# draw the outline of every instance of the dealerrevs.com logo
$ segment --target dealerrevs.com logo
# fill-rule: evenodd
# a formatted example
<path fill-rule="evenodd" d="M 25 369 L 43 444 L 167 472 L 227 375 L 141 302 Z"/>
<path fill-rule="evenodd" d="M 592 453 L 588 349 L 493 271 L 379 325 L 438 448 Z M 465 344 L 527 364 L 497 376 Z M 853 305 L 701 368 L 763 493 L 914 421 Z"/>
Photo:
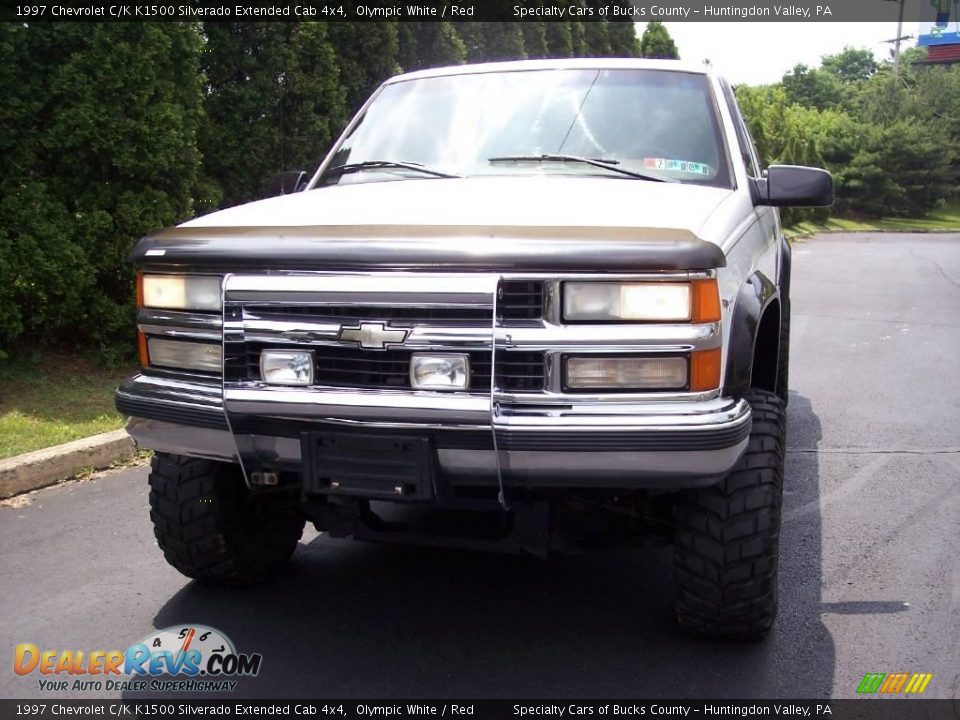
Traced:
<path fill-rule="evenodd" d="M 41 649 L 33 643 L 17 644 L 14 655 L 14 672 L 22 676 L 38 675 L 38 689 L 42 691 L 181 691 L 186 692 L 209 691 L 233 691 L 238 684 L 237 677 L 255 677 L 260 671 L 263 656 L 258 653 L 238 653 L 233 644 L 222 632 L 208 626 L 190 625 L 167 628 L 153 633 L 123 650 L 69 650 Z"/>

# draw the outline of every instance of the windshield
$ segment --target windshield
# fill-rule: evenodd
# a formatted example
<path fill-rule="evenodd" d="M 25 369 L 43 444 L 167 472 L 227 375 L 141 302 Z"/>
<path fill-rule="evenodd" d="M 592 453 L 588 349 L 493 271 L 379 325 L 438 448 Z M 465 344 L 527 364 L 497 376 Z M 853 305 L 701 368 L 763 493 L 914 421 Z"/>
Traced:
<path fill-rule="evenodd" d="M 457 176 L 514 175 L 587 175 L 616 179 L 639 179 L 610 171 L 598 163 L 570 162 L 570 157 L 605 161 L 609 166 L 667 180 L 730 187 L 730 179 L 713 100 L 704 75 L 672 71 L 616 69 L 612 70 L 537 70 L 441 76 L 399 82 L 384 87 L 334 154 L 319 184 L 342 184 L 407 179 L 430 179 L 435 176 L 400 166 L 416 164 L 435 173 Z M 568 156 L 566 162 L 545 156 Z"/>

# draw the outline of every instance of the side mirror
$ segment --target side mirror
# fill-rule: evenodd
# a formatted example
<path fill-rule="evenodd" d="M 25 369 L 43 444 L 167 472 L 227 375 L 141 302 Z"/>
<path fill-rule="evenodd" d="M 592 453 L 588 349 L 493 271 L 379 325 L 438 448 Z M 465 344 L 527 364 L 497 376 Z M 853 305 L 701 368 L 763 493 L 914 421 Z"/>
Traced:
<path fill-rule="evenodd" d="M 283 172 L 271 179 L 267 187 L 267 197 L 289 194 L 301 191 L 305 188 L 309 179 L 305 171 L 301 170 Z"/>
<path fill-rule="evenodd" d="M 754 180 L 754 197 L 756 204 L 779 207 L 821 207 L 830 206 L 833 202 L 833 183 L 831 174 L 825 170 L 809 167 L 786 165 L 773 165 L 768 168 L 764 177 Z"/>

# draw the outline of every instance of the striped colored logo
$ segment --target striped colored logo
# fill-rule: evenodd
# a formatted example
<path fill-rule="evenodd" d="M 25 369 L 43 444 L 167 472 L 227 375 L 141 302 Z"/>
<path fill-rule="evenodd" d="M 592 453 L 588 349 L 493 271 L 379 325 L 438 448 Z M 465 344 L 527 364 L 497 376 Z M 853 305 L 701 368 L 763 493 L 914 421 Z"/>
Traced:
<path fill-rule="evenodd" d="M 855 692 L 861 694 L 922 694 L 933 677 L 933 673 L 866 673 Z"/>

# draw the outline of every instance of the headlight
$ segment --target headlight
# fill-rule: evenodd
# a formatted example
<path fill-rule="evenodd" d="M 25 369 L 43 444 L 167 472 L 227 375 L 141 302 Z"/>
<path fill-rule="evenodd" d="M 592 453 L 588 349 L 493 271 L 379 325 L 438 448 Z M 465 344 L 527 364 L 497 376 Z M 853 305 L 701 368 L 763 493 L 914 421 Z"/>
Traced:
<path fill-rule="evenodd" d="M 691 287 L 689 283 L 654 282 L 644 283 L 570 282 L 564 284 L 563 310 L 564 320 L 572 321 L 689 321 L 691 317 Z"/>
<path fill-rule="evenodd" d="M 688 381 L 688 365 L 686 357 L 647 357 L 637 356 L 615 357 L 600 357 L 583 356 L 566 358 L 565 383 L 569 389 L 589 389 L 650 390 L 685 389 Z"/>
<path fill-rule="evenodd" d="M 146 274 L 142 276 L 141 294 L 143 306 L 153 308 L 188 310 L 208 310 L 217 311 L 221 309 L 221 278 L 217 276 L 155 275 Z"/>
<path fill-rule="evenodd" d="M 410 364 L 410 378 L 411 386 L 415 389 L 459 391 L 468 389 L 469 384 L 469 357 L 464 354 L 412 354 Z"/>
<path fill-rule="evenodd" d="M 147 342 L 150 365 L 210 372 L 220 372 L 222 365 L 222 350 L 220 345 L 216 344 L 200 343 L 154 338 L 149 338 Z"/>
<path fill-rule="evenodd" d="M 265 383 L 277 385 L 298 386 L 308 386 L 313 384 L 313 356 L 311 351 L 289 350 L 262 350 L 260 360 L 261 377 Z"/>
<path fill-rule="evenodd" d="M 657 321 L 662 322 L 690 322 L 699 323 L 718 322 L 721 318 L 721 305 L 716 278 L 703 278 L 684 282 L 636 282 L 632 283 L 596 282 L 567 282 L 563 284 L 563 318 L 568 322 L 612 321 L 629 322 Z"/>

